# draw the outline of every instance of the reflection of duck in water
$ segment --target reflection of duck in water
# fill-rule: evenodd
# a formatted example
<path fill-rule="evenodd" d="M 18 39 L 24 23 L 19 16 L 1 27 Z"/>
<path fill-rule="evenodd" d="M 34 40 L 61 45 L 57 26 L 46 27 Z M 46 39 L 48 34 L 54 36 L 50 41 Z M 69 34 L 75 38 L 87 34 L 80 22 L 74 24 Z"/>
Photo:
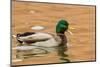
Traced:
<path fill-rule="evenodd" d="M 48 33 L 38 32 L 28 32 L 21 34 L 17 34 L 17 39 L 20 43 L 25 44 L 33 45 L 34 46 L 45 47 L 49 48 L 50 47 L 59 47 L 58 50 L 58 54 L 62 56 L 66 56 L 64 53 L 64 52 L 66 49 L 64 48 L 67 48 L 66 42 L 67 44 L 67 39 L 64 33 L 66 33 L 64 32 L 68 30 L 69 23 L 65 20 L 60 20 L 56 26 L 56 33 L 57 35 L 56 36 Z"/>

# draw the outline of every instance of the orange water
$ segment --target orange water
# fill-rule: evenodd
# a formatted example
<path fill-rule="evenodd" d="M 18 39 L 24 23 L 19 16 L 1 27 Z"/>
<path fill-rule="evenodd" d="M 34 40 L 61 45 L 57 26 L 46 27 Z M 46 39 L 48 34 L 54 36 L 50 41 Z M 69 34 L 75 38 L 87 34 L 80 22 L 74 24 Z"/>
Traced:
<path fill-rule="evenodd" d="M 13 2 L 12 15 L 12 34 L 17 35 L 15 34 L 26 32 L 46 32 L 55 34 L 55 27 L 58 20 L 62 18 L 66 19 L 69 22 L 70 26 L 71 26 L 75 28 L 74 30 L 70 30 L 72 31 L 74 35 L 70 35 L 67 33 L 65 33 L 68 39 L 68 51 L 65 52 L 65 54 L 68 54 L 68 57 L 64 57 L 64 59 L 67 59 L 71 61 L 69 62 L 84 61 L 94 61 L 95 59 L 95 6 L 86 6 L 68 5 L 54 4 L 34 3 L 28 2 L 30 3 L 24 2 Z M 40 64 L 55 63 L 59 63 L 64 62 L 66 61 L 60 58 L 62 57 L 58 55 L 56 51 L 46 54 L 43 55 L 45 56 L 40 57 L 32 57 L 24 59 L 21 61 L 16 62 L 12 62 L 14 66 L 15 65 L 19 65 L 34 64 Z M 41 31 L 36 31 L 31 29 L 31 27 L 36 26 L 36 25 L 40 25 L 45 27 L 45 29 Z M 16 57 L 17 53 L 17 51 L 16 50 L 12 50 L 12 61 L 17 59 L 19 57 Z M 16 45 L 17 43 L 16 38 L 12 38 L 12 48 L 16 47 L 18 45 Z M 30 12 L 30 10 L 34 11 L 35 12 Z"/>

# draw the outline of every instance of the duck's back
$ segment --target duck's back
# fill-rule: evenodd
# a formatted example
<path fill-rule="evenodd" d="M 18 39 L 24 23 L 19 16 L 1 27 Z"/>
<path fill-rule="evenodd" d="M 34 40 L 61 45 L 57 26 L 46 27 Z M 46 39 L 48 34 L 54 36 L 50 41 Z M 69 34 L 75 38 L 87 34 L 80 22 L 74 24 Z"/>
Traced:
<path fill-rule="evenodd" d="M 59 38 L 56 36 L 56 37 L 48 33 L 36 32 L 34 34 L 27 36 L 22 37 L 24 36 L 20 37 L 18 37 L 18 40 L 25 42 L 28 44 L 28 42 L 34 42 L 29 44 L 31 45 L 38 46 L 48 47 L 51 47 L 58 46 L 60 42 Z"/>

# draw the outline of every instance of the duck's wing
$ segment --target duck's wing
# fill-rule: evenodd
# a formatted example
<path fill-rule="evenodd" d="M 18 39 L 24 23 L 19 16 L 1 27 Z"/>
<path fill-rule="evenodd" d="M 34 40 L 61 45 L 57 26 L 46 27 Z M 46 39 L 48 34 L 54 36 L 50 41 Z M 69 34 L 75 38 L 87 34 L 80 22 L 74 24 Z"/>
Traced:
<path fill-rule="evenodd" d="M 39 39 L 29 40 L 23 41 L 27 43 L 32 43 L 45 41 L 49 40 L 49 38 L 44 38 L 46 39 Z"/>
<path fill-rule="evenodd" d="M 37 42 L 49 40 L 51 37 L 52 39 L 52 35 L 45 33 L 38 33 L 31 35 L 27 36 L 17 37 L 18 40 L 25 42 Z"/>
<path fill-rule="evenodd" d="M 59 42 L 60 40 L 61 42 L 61 38 L 59 36 L 58 37 L 56 33 L 48 33 L 50 32 L 46 33 L 47 34 L 50 36 L 46 38 L 48 39 L 52 38 L 51 37 L 55 39 L 55 40 Z M 46 39 L 45 37 L 44 39 Z"/>

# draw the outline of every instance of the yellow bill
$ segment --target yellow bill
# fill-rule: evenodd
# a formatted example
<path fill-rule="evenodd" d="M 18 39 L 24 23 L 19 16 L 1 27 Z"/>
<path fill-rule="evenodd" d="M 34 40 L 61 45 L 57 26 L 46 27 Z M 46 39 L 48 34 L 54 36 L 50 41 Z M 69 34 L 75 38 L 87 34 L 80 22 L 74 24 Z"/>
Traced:
<path fill-rule="evenodd" d="M 68 32 L 70 35 L 73 35 L 72 31 L 70 31 L 76 29 L 74 27 L 70 27 L 69 25 Z"/>

